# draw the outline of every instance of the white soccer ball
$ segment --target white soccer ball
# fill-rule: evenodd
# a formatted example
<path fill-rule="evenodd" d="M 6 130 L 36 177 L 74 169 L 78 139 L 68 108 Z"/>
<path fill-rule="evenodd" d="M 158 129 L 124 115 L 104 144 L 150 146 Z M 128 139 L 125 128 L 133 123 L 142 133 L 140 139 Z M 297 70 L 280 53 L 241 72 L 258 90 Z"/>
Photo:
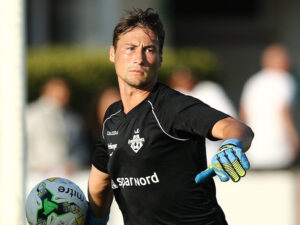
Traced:
<path fill-rule="evenodd" d="M 84 193 L 82 191 L 76 184 L 69 180 L 64 178 L 49 178 L 44 180 L 39 183 L 32 189 L 27 198 L 25 207 L 27 220 L 30 225 L 83 225 L 85 220 L 88 206 Z"/>

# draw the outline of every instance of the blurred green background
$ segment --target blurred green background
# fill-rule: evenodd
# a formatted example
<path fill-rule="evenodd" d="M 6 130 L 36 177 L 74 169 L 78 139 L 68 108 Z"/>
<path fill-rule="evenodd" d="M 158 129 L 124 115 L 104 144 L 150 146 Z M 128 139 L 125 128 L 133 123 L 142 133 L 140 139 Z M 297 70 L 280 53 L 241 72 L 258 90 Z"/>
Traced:
<path fill-rule="evenodd" d="M 67 80 L 71 87 L 72 93 L 71 97 L 70 108 L 82 115 L 84 115 L 91 100 L 98 92 L 109 86 L 118 85 L 113 63 L 109 62 L 108 53 L 104 49 L 98 48 L 71 47 L 61 46 L 49 46 L 42 48 L 29 48 L 27 58 L 27 87 L 28 103 L 39 97 L 41 85 L 50 78 L 55 77 L 61 77 Z M 220 66 L 217 57 L 211 52 L 207 50 L 198 48 L 168 48 L 164 50 L 163 60 L 163 64 L 159 72 L 159 79 L 161 82 L 168 83 L 169 76 L 174 68 L 185 66 L 190 68 L 197 77 L 198 80 L 213 80 L 217 82 L 223 82 L 220 76 Z"/>

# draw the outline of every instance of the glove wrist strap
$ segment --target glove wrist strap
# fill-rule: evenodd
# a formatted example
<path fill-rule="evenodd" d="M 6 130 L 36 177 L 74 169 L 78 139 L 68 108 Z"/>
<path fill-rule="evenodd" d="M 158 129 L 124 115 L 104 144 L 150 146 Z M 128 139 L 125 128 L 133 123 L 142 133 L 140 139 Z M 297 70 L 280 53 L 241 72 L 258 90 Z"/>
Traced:
<path fill-rule="evenodd" d="M 227 145 L 235 145 L 235 146 L 240 148 L 243 149 L 243 145 L 241 141 L 233 138 L 232 138 L 225 140 L 221 145 L 221 147 Z"/>

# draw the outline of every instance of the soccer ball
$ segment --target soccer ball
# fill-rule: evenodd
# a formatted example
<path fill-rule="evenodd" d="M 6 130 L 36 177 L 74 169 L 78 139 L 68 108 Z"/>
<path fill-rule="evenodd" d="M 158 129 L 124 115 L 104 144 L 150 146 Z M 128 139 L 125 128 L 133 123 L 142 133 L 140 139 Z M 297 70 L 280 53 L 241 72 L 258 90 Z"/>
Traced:
<path fill-rule="evenodd" d="M 49 178 L 42 181 L 35 186 L 31 191 L 27 197 L 25 206 L 27 222 L 31 225 L 83 225 L 85 220 L 86 215 L 88 206 L 84 193 L 82 191 L 76 184 L 69 180 L 64 178 Z"/>

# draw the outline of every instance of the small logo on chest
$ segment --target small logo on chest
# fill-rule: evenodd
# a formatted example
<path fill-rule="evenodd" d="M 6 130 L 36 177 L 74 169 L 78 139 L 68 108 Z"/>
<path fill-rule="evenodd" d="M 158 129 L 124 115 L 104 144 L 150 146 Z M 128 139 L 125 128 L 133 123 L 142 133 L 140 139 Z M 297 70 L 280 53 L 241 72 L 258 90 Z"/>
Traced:
<path fill-rule="evenodd" d="M 110 136 L 118 135 L 118 131 L 107 131 L 107 135 Z"/>
<path fill-rule="evenodd" d="M 134 132 L 133 138 L 128 140 L 128 143 L 134 152 L 137 153 L 143 146 L 144 141 L 145 143 L 145 139 L 140 137 L 140 130 L 138 129 L 137 128 Z"/>
<path fill-rule="evenodd" d="M 112 156 L 117 147 L 117 144 L 115 144 L 109 143 L 108 145 L 108 149 L 112 150 L 112 152 L 108 155 L 111 156 Z"/>

